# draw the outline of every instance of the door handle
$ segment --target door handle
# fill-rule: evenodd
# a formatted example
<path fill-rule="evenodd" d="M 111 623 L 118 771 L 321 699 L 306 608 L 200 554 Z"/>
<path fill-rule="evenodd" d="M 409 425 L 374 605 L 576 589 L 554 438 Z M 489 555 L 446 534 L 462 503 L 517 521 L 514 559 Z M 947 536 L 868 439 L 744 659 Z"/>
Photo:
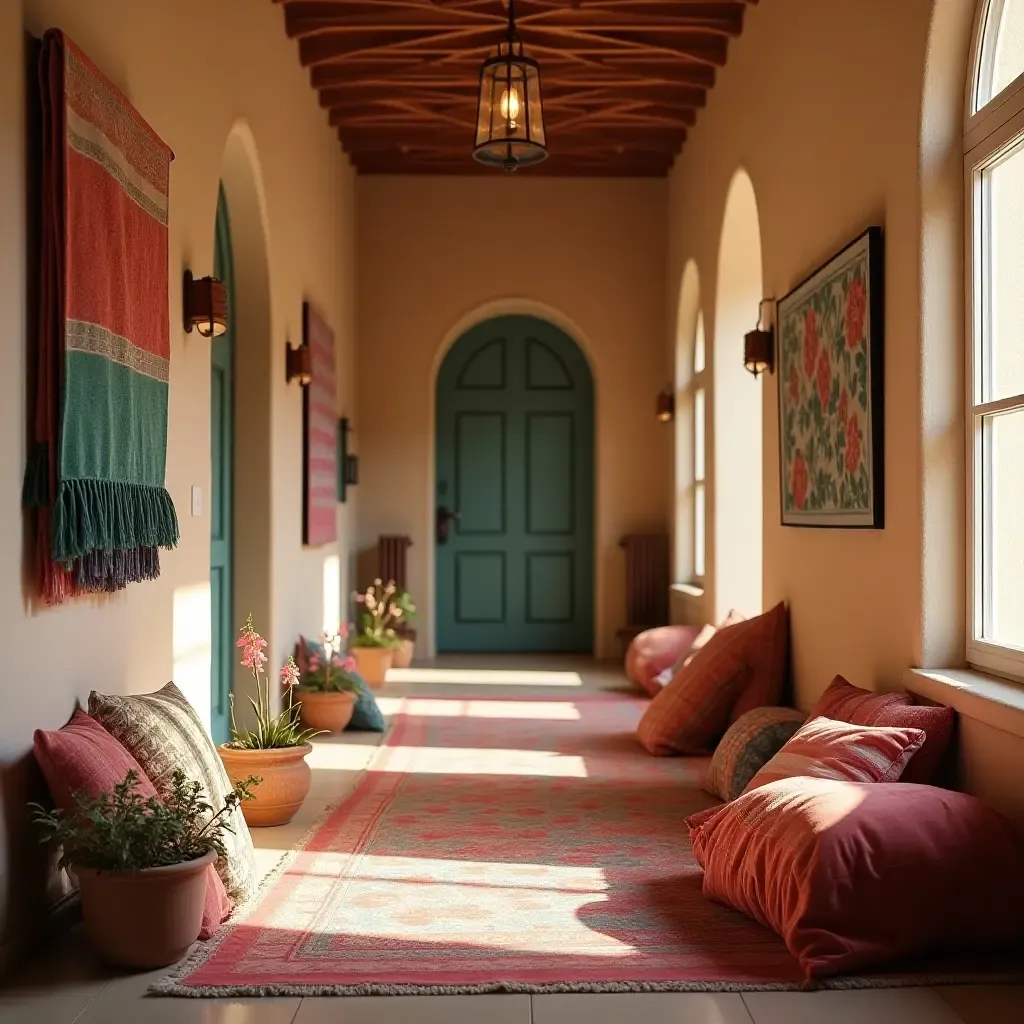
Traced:
<path fill-rule="evenodd" d="M 461 517 L 459 513 L 451 510 L 443 506 L 438 506 L 436 516 L 436 522 L 437 544 L 443 544 L 447 543 L 448 537 L 448 525 L 451 520 L 459 521 Z"/>

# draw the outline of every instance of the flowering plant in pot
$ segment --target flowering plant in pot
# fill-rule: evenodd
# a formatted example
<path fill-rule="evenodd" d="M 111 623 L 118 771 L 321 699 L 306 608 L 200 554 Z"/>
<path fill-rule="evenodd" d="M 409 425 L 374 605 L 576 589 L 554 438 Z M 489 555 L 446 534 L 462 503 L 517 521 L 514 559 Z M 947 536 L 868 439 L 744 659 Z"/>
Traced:
<path fill-rule="evenodd" d="M 94 796 L 77 792 L 72 814 L 30 805 L 43 842 L 55 842 L 64 847 L 59 866 L 74 869 L 79 881 L 86 933 L 101 958 L 120 967 L 160 968 L 181 959 L 200 933 L 206 892 L 208 868 L 218 856 L 225 856 L 224 833 L 230 830 L 230 814 L 240 802 L 251 800 L 251 789 L 261 780 L 251 776 L 239 782 L 216 812 L 205 799 L 200 783 L 188 780 L 179 768 L 173 773 L 171 790 L 163 800 L 138 793 L 139 776 L 133 769 L 110 791 Z"/>
<path fill-rule="evenodd" d="M 307 726 L 329 732 L 341 732 L 351 720 L 358 694 L 357 669 L 355 658 L 341 649 L 349 634 L 348 625 L 342 624 L 335 635 L 323 634 L 320 640 L 324 655 L 314 652 L 309 655 L 306 670 L 300 682 L 298 670 L 291 661 L 289 665 L 289 678 L 300 698 L 300 720 Z"/>
<path fill-rule="evenodd" d="M 395 630 L 402 621 L 403 612 L 395 600 L 398 588 L 392 580 L 385 585 L 379 577 L 364 593 L 354 595 L 355 601 L 363 607 L 360 619 L 360 627 L 350 641 L 350 647 L 360 674 L 371 687 L 381 687 L 385 681 L 387 672 L 392 666 L 395 651 L 401 647 L 401 642 Z"/>
<path fill-rule="evenodd" d="M 412 662 L 415 650 L 416 630 L 410 625 L 416 616 L 416 606 L 407 590 L 399 588 L 394 598 L 394 602 L 401 612 L 401 617 L 395 628 L 396 635 L 400 642 L 400 647 L 395 650 L 393 657 L 393 667 L 400 668 L 408 668 Z"/>
<path fill-rule="evenodd" d="M 264 670 L 266 641 L 256 632 L 250 614 L 235 646 L 242 650 L 241 664 L 250 669 L 254 677 L 256 696 L 248 698 L 255 714 L 255 729 L 239 728 L 236 722 L 233 694 L 230 699 L 232 741 L 218 746 L 218 752 L 231 780 L 254 774 L 261 776 L 261 782 L 253 794 L 253 799 L 241 805 L 247 824 L 257 827 L 282 825 L 291 820 L 308 794 L 311 782 L 311 773 L 305 758 L 313 750 L 309 741 L 324 731 L 304 727 L 295 712 L 300 706 L 294 703 L 285 707 L 276 715 L 272 713 L 270 685 Z M 299 674 L 293 658 L 289 658 L 281 673 L 282 680 L 290 689 L 298 682 Z"/>

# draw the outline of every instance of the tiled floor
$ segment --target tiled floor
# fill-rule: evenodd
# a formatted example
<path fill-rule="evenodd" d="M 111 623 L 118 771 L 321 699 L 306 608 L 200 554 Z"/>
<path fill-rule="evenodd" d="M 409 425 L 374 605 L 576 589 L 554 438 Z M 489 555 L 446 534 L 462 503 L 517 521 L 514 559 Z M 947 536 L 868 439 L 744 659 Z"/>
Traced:
<path fill-rule="evenodd" d="M 525 995 L 220 1000 L 144 998 L 148 986 L 167 971 L 116 977 L 93 962 L 78 928 L 20 973 L 0 995 L 0 1024 L 329 1024 L 597 1024 L 617 1024 L 636 1019 L 648 1024 L 1024 1024 L 1024 987 L 879 990 L 817 993 Z M 505 660 L 487 665 L 493 675 L 461 672 L 474 664 L 450 660 L 436 666 L 394 675 L 381 701 L 387 713 L 398 696 L 422 686 L 468 697 L 507 686 L 526 697 L 533 688 L 593 689 L 621 684 L 617 671 L 570 663 L 552 664 L 542 678 L 535 661 Z M 259 868 L 264 874 L 300 839 L 326 808 L 349 793 L 374 754 L 375 737 L 353 733 L 318 745 L 311 756 L 313 779 L 310 797 L 293 823 L 277 829 L 254 830 Z"/>

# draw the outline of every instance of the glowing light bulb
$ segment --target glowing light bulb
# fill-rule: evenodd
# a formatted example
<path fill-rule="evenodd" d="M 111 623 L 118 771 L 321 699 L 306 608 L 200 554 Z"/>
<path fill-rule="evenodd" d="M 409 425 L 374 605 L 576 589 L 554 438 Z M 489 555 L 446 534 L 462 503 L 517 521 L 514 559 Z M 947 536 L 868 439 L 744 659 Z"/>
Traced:
<path fill-rule="evenodd" d="M 516 123 L 520 110 L 520 101 L 517 89 L 504 90 L 500 102 L 501 115 L 507 122 L 510 128 L 516 128 Z"/>

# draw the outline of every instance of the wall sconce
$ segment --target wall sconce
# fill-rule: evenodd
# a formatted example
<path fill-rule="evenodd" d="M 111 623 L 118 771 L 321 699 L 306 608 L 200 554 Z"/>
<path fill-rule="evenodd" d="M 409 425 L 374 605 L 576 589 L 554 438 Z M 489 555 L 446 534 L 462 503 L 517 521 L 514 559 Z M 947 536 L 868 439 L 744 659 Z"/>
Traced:
<path fill-rule="evenodd" d="M 228 330 L 227 296 L 224 284 L 216 278 L 206 277 L 199 279 L 194 278 L 190 270 L 185 270 L 183 282 L 183 320 L 186 333 L 191 333 L 194 327 L 203 338 L 210 338 L 224 334 Z"/>
<path fill-rule="evenodd" d="M 666 386 L 666 388 L 658 394 L 656 401 L 656 416 L 659 421 L 665 423 L 671 422 L 674 418 L 675 408 L 675 399 L 674 392 L 671 386 Z"/>
<path fill-rule="evenodd" d="M 308 386 L 313 379 L 311 350 L 308 345 L 293 346 L 287 342 L 286 347 L 286 379 L 289 383 L 295 378 L 302 387 Z"/>
<path fill-rule="evenodd" d="M 762 312 L 766 304 L 774 303 L 774 298 L 760 300 L 757 323 L 754 330 L 746 334 L 744 340 L 744 367 L 756 378 L 764 372 L 774 373 L 775 363 L 774 331 L 770 321 L 762 328 Z"/>

